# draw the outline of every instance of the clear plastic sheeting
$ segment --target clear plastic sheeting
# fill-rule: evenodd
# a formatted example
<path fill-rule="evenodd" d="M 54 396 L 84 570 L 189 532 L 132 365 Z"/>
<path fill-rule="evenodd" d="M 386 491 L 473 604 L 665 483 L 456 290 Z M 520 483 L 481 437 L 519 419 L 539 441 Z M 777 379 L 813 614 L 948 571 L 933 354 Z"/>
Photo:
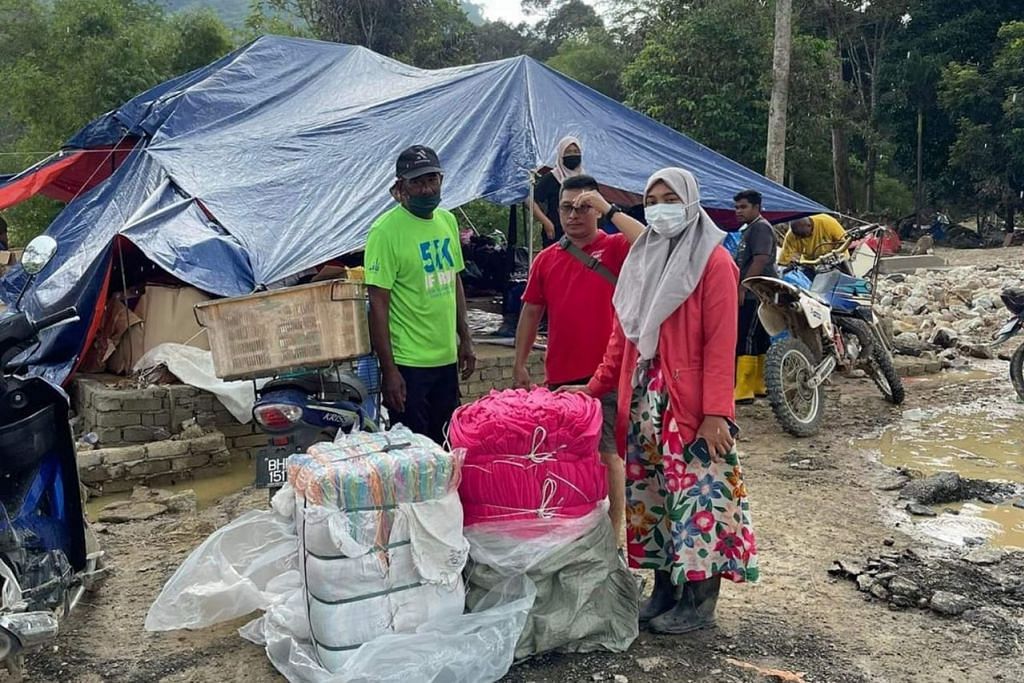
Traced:
<path fill-rule="evenodd" d="M 336 672 L 329 672 L 318 664 L 310 645 L 295 634 L 295 625 L 305 625 L 305 608 L 300 592 L 272 606 L 265 615 L 239 630 L 243 638 L 265 647 L 272 664 L 290 681 L 308 683 L 481 683 L 500 680 L 511 667 L 517 642 L 535 598 L 536 588 L 524 575 L 505 580 L 478 603 L 476 611 L 422 625 L 413 633 L 385 635 L 365 644 Z"/>
<path fill-rule="evenodd" d="M 150 609 L 144 627 L 150 631 L 204 628 L 268 608 L 286 592 L 291 582 L 298 586 L 297 539 L 293 521 L 272 511 L 251 511 L 211 534 L 179 567 L 168 581 Z M 285 574 L 294 574 L 294 581 L 282 581 Z"/>
<path fill-rule="evenodd" d="M 163 366 L 183 383 L 213 394 L 242 425 L 251 422 L 255 396 L 254 383 L 249 381 L 224 381 L 215 376 L 211 352 L 187 345 L 174 343 L 165 343 L 158 345 L 145 354 L 135 365 L 134 370 L 139 373 Z M 262 386 L 267 380 L 258 381 L 256 386 Z"/>
<path fill-rule="evenodd" d="M 479 599 L 473 612 L 428 621 L 412 632 L 383 635 L 359 647 L 334 673 L 319 664 L 311 639 L 305 593 L 298 565 L 299 541 L 290 513 L 296 512 L 294 491 L 287 485 L 275 496 L 271 510 L 249 512 L 215 532 L 186 559 L 167 583 L 148 613 L 145 626 L 152 631 L 201 628 L 236 619 L 259 609 L 265 613 L 239 630 L 242 637 L 265 648 L 271 663 L 292 683 L 478 683 L 498 680 L 507 673 L 536 594 L 533 583 L 523 575 L 506 577 Z M 435 532 L 428 516 L 411 524 L 410 535 L 430 536 Z"/>
<path fill-rule="evenodd" d="M 511 576 L 526 577 L 535 587 L 537 595 L 516 646 L 516 660 L 555 650 L 566 652 L 626 651 L 638 635 L 639 586 L 617 552 L 616 538 L 606 510 L 599 508 L 584 518 L 537 520 L 538 529 L 524 530 L 521 522 L 479 524 L 465 529 L 471 548 L 472 562 L 467 573 L 467 606 L 477 610 L 495 589 L 505 584 Z M 547 533 L 537 534 L 546 523 Z"/>

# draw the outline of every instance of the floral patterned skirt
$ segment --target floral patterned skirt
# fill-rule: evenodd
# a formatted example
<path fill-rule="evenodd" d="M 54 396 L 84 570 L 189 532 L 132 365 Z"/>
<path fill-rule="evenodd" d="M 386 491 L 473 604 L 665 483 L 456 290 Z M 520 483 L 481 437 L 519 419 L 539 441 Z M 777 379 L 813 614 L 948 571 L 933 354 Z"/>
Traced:
<path fill-rule="evenodd" d="M 630 565 L 635 568 L 669 571 L 675 584 L 720 576 L 735 582 L 756 581 L 758 577 L 757 550 L 739 458 L 735 450 L 717 462 L 684 443 L 675 420 L 659 362 L 656 358 L 649 369 L 647 386 L 636 389 L 632 400 L 626 462 L 627 534 Z"/>

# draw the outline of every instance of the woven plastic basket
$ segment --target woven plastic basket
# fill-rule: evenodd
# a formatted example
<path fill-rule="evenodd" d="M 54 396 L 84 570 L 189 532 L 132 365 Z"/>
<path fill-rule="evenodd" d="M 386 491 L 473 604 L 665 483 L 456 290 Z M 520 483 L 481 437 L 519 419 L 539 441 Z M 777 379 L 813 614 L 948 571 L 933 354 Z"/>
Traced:
<path fill-rule="evenodd" d="M 363 283 L 343 280 L 331 280 L 239 297 L 205 302 L 195 306 L 197 321 L 207 329 L 216 373 L 219 378 L 229 380 L 267 377 L 289 370 L 320 367 L 339 361 L 357 358 L 371 353 L 366 306 L 366 288 Z"/>

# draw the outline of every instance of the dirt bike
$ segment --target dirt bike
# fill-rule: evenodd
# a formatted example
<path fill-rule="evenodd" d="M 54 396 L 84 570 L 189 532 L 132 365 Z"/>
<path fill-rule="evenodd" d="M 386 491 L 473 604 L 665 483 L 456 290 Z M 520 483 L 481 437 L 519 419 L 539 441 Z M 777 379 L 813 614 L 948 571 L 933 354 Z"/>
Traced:
<path fill-rule="evenodd" d="M 810 288 L 798 286 L 782 278 L 756 277 L 745 279 L 744 284 L 760 299 L 759 318 L 774 341 L 767 354 L 765 365 L 765 381 L 772 410 L 783 429 L 794 436 L 805 437 L 818 433 L 825 413 L 825 382 L 837 368 L 847 371 L 862 369 L 876 384 L 886 400 L 896 405 L 902 403 L 905 396 L 904 387 L 895 367 L 892 354 L 874 311 L 871 281 L 852 275 L 849 251 L 851 243 L 883 230 L 880 226 L 874 225 L 851 230 L 837 247 L 817 258 L 798 262 L 801 269 L 813 269 L 814 277 Z"/>
<path fill-rule="evenodd" d="M 1024 289 L 1014 288 L 1007 288 L 1000 295 L 1004 305 L 1014 315 L 996 334 L 993 346 L 1002 344 L 1018 334 L 1024 326 Z M 1021 343 L 1012 355 L 1010 363 L 1010 379 L 1019 398 L 1024 402 L 1024 343 Z"/>

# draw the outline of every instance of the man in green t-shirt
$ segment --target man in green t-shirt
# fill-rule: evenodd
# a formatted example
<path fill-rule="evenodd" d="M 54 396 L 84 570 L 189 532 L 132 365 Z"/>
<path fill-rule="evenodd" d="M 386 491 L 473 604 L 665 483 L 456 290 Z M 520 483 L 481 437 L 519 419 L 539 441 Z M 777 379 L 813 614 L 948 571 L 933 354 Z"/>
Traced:
<path fill-rule="evenodd" d="M 365 278 L 369 287 L 371 340 L 381 366 L 384 404 L 388 407 L 392 425 L 400 423 L 443 444 L 445 428 L 459 402 L 459 374 L 466 380 L 475 369 L 475 358 L 466 317 L 466 303 L 459 273 L 464 269 L 458 226 L 453 213 L 439 207 L 443 174 L 435 151 L 419 144 L 404 150 L 398 157 L 393 195 L 400 204 L 382 215 L 371 226 L 365 253 Z"/>

